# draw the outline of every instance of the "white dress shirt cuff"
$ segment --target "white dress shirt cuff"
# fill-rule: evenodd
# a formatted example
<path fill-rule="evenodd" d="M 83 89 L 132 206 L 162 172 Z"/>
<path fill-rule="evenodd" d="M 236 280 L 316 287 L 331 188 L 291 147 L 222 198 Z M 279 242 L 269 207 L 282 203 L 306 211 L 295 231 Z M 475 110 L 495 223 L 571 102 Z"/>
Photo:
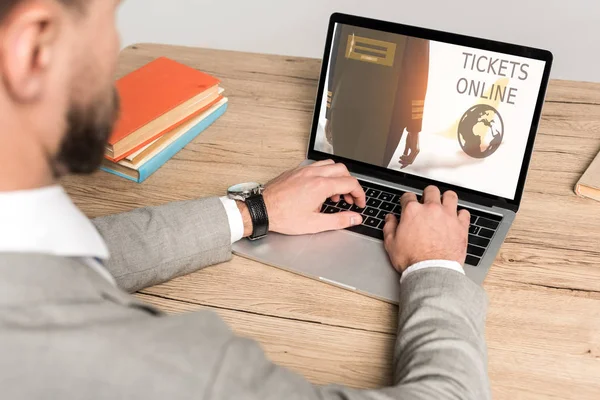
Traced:
<path fill-rule="evenodd" d="M 227 215 L 231 233 L 231 242 L 232 244 L 242 239 L 244 233 L 244 229 L 242 216 L 239 210 L 235 201 L 224 196 L 220 198 L 221 201 L 225 209 Z"/>
<path fill-rule="evenodd" d="M 441 260 L 429 260 L 414 264 L 405 270 L 401 277 L 400 281 L 401 285 L 405 279 L 408 275 L 423 269 L 432 268 L 442 268 L 449 269 L 455 271 L 464 275 L 464 270 L 460 263 L 455 261 Z"/>

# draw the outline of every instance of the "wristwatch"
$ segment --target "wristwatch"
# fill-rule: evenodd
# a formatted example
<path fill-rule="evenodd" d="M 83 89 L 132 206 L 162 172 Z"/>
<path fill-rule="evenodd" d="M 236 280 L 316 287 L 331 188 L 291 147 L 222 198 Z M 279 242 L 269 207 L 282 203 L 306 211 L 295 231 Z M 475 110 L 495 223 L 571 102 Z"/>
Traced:
<path fill-rule="evenodd" d="M 262 194 L 264 190 L 263 185 L 253 182 L 248 183 L 244 183 L 233 186 L 228 189 L 228 198 L 235 200 L 244 202 L 248 209 L 253 225 L 253 231 L 249 238 L 251 240 L 257 240 L 266 237 L 269 230 L 269 223 L 266 205 Z"/>

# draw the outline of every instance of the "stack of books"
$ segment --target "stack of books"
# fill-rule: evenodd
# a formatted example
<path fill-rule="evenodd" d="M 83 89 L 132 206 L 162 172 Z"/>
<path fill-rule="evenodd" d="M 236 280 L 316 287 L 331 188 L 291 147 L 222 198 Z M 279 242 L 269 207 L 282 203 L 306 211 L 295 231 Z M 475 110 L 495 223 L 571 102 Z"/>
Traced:
<path fill-rule="evenodd" d="M 218 79 L 172 60 L 164 57 L 157 59 L 119 80 L 117 86 L 121 102 L 121 114 L 105 150 L 105 159 L 102 166 L 103 170 L 133 181 L 142 182 L 220 117 L 226 111 L 228 99 L 222 96 L 223 90 Z"/>

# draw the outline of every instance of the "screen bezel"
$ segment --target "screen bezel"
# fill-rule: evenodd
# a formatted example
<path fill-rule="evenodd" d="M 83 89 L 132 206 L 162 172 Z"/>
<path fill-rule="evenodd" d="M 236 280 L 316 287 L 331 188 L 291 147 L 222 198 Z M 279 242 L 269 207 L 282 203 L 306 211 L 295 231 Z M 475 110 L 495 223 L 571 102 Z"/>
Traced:
<path fill-rule="evenodd" d="M 345 164 L 351 172 L 374 176 L 387 181 L 404 185 L 423 190 L 427 185 L 435 185 L 444 190 L 455 190 L 462 199 L 486 206 L 496 206 L 517 211 L 520 205 L 530 163 L 550 75 L 553 58 L 552 52 L 545 50 L 439 31 L 338 13 L 334 13 L 330 18 L 324 54 L 307 155 L 307 159 L 316 160 L 331 159 Z M 314 150 L 329 63 L 335 24 L 338 23 L 393 33 L 501 53 L 543 61 L 546 63 L 520 173 L 514 200 L 470 189 L 377 166 Z"/>

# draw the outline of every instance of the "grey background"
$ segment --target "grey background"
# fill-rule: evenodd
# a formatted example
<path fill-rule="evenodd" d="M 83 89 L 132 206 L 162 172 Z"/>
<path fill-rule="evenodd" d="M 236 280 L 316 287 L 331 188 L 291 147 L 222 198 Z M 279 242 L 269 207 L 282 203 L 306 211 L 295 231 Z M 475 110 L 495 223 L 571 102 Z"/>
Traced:
<path fill-rule="evenodd" d="M 126 0 L 119 11 L 119 26 L 122 34 L 123 46 L 141 42 L 151 42 L 321 58 L 328 19 L 331 13 L 338 11 L 453 32 L 544 48 L 552 51 L 555 55 L 554 78 L 588 81 L 600 81 L 600 49 L 598 45 L 600 34 L 600 2 L 596 0 L 508 0 L 484 2 L 477 0 L 296 0 Z"/>

